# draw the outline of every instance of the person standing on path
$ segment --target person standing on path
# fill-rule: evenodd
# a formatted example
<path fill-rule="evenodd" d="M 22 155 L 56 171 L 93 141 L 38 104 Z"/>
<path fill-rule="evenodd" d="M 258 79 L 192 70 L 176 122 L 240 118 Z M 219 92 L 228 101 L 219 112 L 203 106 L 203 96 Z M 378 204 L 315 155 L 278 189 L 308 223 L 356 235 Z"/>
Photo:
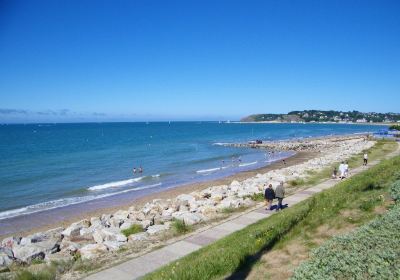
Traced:
<path fill-rule="evenodd" d="M 346 171 L 344 162 L 343 160 L 339 166 L 340 178 L 340 179 L 344 179 L 345 177 L 345 171 Z"/>
<path fill-rule="evenodd" d="M 268 188 L 266 188 L 264 196 L 265 198 L 267 208 L 268 206 L 267 210 L 272 210 L 272 204 L 273 200 L 275 197 L 275 193 L 273 187 L 272 189 L 272 184 L 269 184 Z"/>
<path fill-rule="evenodd" d="M 285 193 L 284 183 L 282 182 L 276 187 L 275 191 L 275 195 L 278 200 L 278 205 L 276 211 L 282 210 L 283 208 L 282 202 L 284 197 Z"/>
<path fill-rule="evenodd" d="M 367 166 L 368 160 L 368 154 L 366 153 L 364 153 L 363 160 L 364 160 L 364 164 L 362 165 Z"/>

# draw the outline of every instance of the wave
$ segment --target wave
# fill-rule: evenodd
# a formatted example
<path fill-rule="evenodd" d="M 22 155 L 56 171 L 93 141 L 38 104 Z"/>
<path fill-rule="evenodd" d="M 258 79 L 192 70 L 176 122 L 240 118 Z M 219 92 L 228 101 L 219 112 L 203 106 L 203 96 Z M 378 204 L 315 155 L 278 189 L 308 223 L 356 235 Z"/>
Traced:
<path fill-rule="evenodd" d="M 220 167 L 216 168 L 214 168 L 201 170 L 197 170 L 196 173 L 208 173 L 217 171 L 223 169 Z"/>
<path fill-rule="evenodd" d="M 212 145 L 217 146 L 226 146 L 231 144 L 232 143 L 224 142 L 215 142 L 217 143 L 213 143 Z"/>
<path fill-rule="evenodd" d="M 246 163 L 239 164 L 239 167 L 243 167 L 256 164 L 259 162 L 257 161 L 254 162 Z"/>
<path fill-rule="evenodd" d="M 78 197 L 74 197 L 55 200 L 40 203 L 16 209 L 0 212 L 0 220 L 16 217 L 18 216 L 31 214 L 35 213 L 54 209 L 67 206 L 73 205 L 98 199 L 104 198 L 112 196 L 129 192 L 142 190 L 157 187 L 163 184 L 162 183 L 154 184 L 121 191 L 110 193 L 98 195 L 93 195 Z"/>
<path fill-rule="evenodd" d="M 156 174 L 154 175 L 144 176 L 131 179 L 124 180 L 112 182 L 100 185 L 97 185 L 87 188 L 87 190 L 94 191 L 102 190 L 110 188 L 114 188 L 123 187 L 129 186 L 140 181 L 145 181 L 157 178 L 159 178 L 164 175 L 162 174 Z"/>
<path fill-rule="evenodd" d="M 127 186 L 136 182 L 138 182 L 144 179 L 146 177 L 144 176 L 142 177 L 141 177 L 130 179 L 112 182 L 100 185 L 93 186 L 88 188 L 88 190 L 94 191 L 97 190 L 101 190 L 111 188 L 113 188 Z"/>

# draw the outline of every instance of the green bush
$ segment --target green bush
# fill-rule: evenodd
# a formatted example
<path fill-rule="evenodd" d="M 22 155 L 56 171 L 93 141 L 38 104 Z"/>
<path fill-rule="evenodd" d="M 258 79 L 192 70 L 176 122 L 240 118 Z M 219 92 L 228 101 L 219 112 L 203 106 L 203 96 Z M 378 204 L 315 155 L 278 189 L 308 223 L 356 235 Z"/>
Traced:
<path fill-rule="evenodd" d="M 133 225 L 127 229 L 120 231 L 127 237 L 133 234 L 139 233 L 144 231 L 143 227 L 142 226 L 138 224 L 135 224 Z"/>
<path fill-rule="evenodd" d="M 397 181 L 393 183 L 391 188 L 390 190 L 390 194 L 394 201 L 399 202 L 400 200 L 400 180 L 397 180 Z"/>
<path fill-rule="evenodd" d="M 310 260 L 303 263 L 296 270 L 292 279 L 380 279 L 400 279 L 400 206 L 396 205 L 392 210 L 361 227 L 356 231 L 349 234 L 336 237 L 330 240 L 320 247 L 312 252 Z"/>

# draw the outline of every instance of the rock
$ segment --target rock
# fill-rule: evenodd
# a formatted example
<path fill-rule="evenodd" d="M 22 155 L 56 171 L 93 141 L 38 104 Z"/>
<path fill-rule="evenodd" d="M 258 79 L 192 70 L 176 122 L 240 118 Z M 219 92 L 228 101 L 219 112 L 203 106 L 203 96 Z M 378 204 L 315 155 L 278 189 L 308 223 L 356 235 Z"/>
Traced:
<path fill-rule="evenodd" d="M 92 235 L 93 238 L 95 242 L 99 244 L 103 243 L 105 236 L 105 234 L 101 231 L 103 230 L 95 230 Z"/>
<path fill-rule="evenodd" d="M 67 252 L 63 251 L 65 252 L 60 252 L 53 254 L 48 254 L 45 256 L 45 260 L 47 264 L 50 264 L 54 262 L 62 263 L 66 262 L 71 261 L 74 259 L 73 255 L 70 253 L 72 252 Z M 74 253 L 77 251 L 73 251 L 72 253 Z"/>
<path fill-rule="evenodd" d="M 91 217 L 90 221 L 91 227 L 100 227 L 102 226 L 102 222 L 100 218 L 98 217 Z"/>
<path fill-rule="evenodd" d="M 194 196 L 186 194 L 182 194 L 178 196 L 177 195 L 176 200 L 184 205 L 189 205 L 189 203 L 196 200 Z"/>
<path fill-rule="evenodd" d="M 146 232 L 143 232 L 139 233 L 133 234 L 128 237 L 128 242 L 134 242 L 143 241 L 148 239 L 148 234 Z"/>
<path fill-rule="evenodd" d="M 108 251 L 107 247 L 103 244 L 88 244 L 79 249 L 79 250 L 81 257 L 83 260 L 92 259 L 99 256 L 100 255 L 105 253 Z"/>
<path fill-rule="evenodd" d="M 109 251 L 115 251 L 119 249 L 120 247 L 124 245 L 124 243 L 115 241 L 105 241 L 103 244 L 107 247 Z"/>
<path fill-rule="evenodd" d="M 13 262 L 13 261 L 6 253 L 2 252 L 0 252 L 0 269 L 6 267 L 10 266 Z"/>
<path fill-rule="evenodd" d="M 23 237 L 20 242 L 20 245 L 23 246 L 28 245 L 32 243 L 30 238 L 28 237 Z"/>
<path fill-rule="evenodd" d="M 110 241 L 125 242 L 127 241 L 127 237 L 121 233 L 118 229 L 110 228 L 104 228 L 106 229 L 102 229 L 101 231 L 104 236 L 104 241 Z"/>
<path fill-rule="evenodd" d="M 78 222 L 72 224 L 63 231 L 62 234 L 65 237 L 71 238 L 80 236 L 80 231 L 82 228 L 86 228 L 90 226 L 90 224 L 89 220 L 85 219 Z"/>
<path fill-rule="evenodd" d="M 14 257 L 13 253 L 12 248 L 8 247 L 0 247 L 0 253 L 6 254 L 8 257 L 12 259 L 13 257 L 14 259 Z"/>
<path fill-rule="evenodd" d="M 101 222 L 104 227 L 108 227 L 110 226 L 110 222 L 111 216 L 110 214 L 103 214 L 100 219 L 101 219 Z"/>
<path fill-rule="evenodd" d="M 3 247 L 7 247 L 11 248 L 15 245 L 18 245 L 20 242 L 21 238 L 19 237 L 9 237 L 4 239 L 3 238 L 1 245 Z"/>
<path fill-rule="evenodd" d="M 37 259 L 41 260 L 44 259 L 45 255 L 44 249 L 33 244 L 29 244 L 24 246 L 18 245 L 13 246 L 13 253 L 15 258 L 21 261 L 26 263 L 30 263 L 32 260 Z"/>
<path fill-rule="evenodd" d="M 199 213 L 203 214 L 205 216 L 210 218 L 214 218 L 217 214 L 217 210 L 216 207 L 207 205 L 206 205 L 199 208 Z"/>
<path fill-rule="evenodd" d="M 222 200 L 220 204 L 219 203 L 218 208 L 238 208 L 243 204 L 243 200 L 241 199 L 229 198 L 225 198 L 227 199 Z"/>
<path fill-rule="evenodd" d="M 123 222 L 123 220 L 121 219 L 117 219 L 119 218 L 112 217 L 111 219 L 110 217 L 109 223 L 111 227 L 119 228 L 120 226 Z"/>
<path fill-rule="evenodd" d="M 237 188 L 241 186 L 240 182 L 239 182 L 236 180 L 235 180 L 231 182 L 230 187 L 230 188 L 234 187 L 238 187 Z"/>
<path fill-rule="evenodd" d="M 142 222 L 140 223 L 144 229 L 148 229 L 147 228 L 152 225 L 152 221 L 150 220 L 142 220 L 144 221 L 140 221 Z"/>
<path fill-rule="evenodd" d="M 200 214 L 198 214 L 186 212 L 179 215 L 176 215 L 175 218 L 182 221 L 187 225 L 191 225 L 196 224 L 204 220 L 204 217 Z M 179 213 L 178 211 L 177 213 Z"/>
<path fill-rule="evenodd" d="M 147 232 L 149 235 L 153 235 L 158 234 L 164 231 L 169 229 L 169 226 L 165 225 L 152 225 L 154 226 L 150 226 L 147 228 Z"/>
<path fill-rule="evenodd" d="M 113 214 L 113 218 L 123 220 L 127 219 L 129 215 L 129 212 L 124 210 L 120 210 L 118 211 Z"/>
<path fill-rule="evenodd" d="M 62 252 L 73 253 L 77 252 L 82 246 L 81 244 L 69 241 L 65 239 L 61 240 L 60 249 Z"/>

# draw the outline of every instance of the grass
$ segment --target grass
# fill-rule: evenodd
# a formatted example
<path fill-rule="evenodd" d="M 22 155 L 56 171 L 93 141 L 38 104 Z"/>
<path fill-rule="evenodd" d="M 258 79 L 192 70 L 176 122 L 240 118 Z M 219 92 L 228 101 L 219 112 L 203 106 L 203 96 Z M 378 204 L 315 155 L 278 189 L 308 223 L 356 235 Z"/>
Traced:
<path fill-rule="evenodd" d="M 349 209 L 360 209 L 365 200 L 370 200 L 377 204 L 382 204 L 382 200 L 376 199 L 382 196 L 386 196 L 388 192 L 388 187 L 393 181 L 394 175 L 400 166 L 400 156 L 393 159 L 384 161 L 378 165 L 367 170 L 360 174 L 340 183 L 333 188 L 318 194 L 311 198 L 257 223 L 249 226 L 162 268 L 159 270 L 145 276 L 144 279 L 217 279 L 224 277 L 233 280 L 235 275 L 240 275 L 239 279 L 245 278 L 262 254 L 275 246 L 279 243 L 283 245 L 291 239 L 301 237 L 305 240 L 310 239 L 310 247 L 315 247 L 310 237 L 321 225 L 336 226 L 337 217 L 342 216 L 342 211 Z M 365 211 L 359 210 L 363 214 L 351 216 L 344 218 L 356 224 L 361 224 L 376 216 L 369 208 Z"/>
<path fill-rule="evenodd" d="M 180 235 L 185 234 L 191 231 L 192 231 L 192 227 L 188 225 L 182 220 L 175 219 L 174 221 L 173 219 L 172 226 L 173 230 L 176 235 Z"/>
<path fill-rule="evenodd" d="M 374 146 L 361 152 L 361 153 L 351 157 L 348 161 L 350 169 L 363 165 L 363 159 L 362 155 L 365 153 L 368 153 L 369 159 L 370 162 L 375 160 L 380 159 L 386 155 L 396 150 L 398 144 L 395 141 L 382 139 L 384 140 L 378 140 Z M 334 167 L 339 165 L 339 161 L 326 168 L 318 172 L 312 171 L 307 172 L 309 176 L 305 179 L 299 179 L 293 180 L 288 182 L 290 186 L 294 187 L 307 186 L 315 185 L 331 177 Z"/>
<path fill-rule="evenodd" d="M 121 231 L 123 235 L 124 234 L 127 238 L 128 237 L 133 234 L 139 233 L 144 231 L 143 227 L 142 226 L 138 224 L 135 224 L 131 226 L 127 229 Z"/>

